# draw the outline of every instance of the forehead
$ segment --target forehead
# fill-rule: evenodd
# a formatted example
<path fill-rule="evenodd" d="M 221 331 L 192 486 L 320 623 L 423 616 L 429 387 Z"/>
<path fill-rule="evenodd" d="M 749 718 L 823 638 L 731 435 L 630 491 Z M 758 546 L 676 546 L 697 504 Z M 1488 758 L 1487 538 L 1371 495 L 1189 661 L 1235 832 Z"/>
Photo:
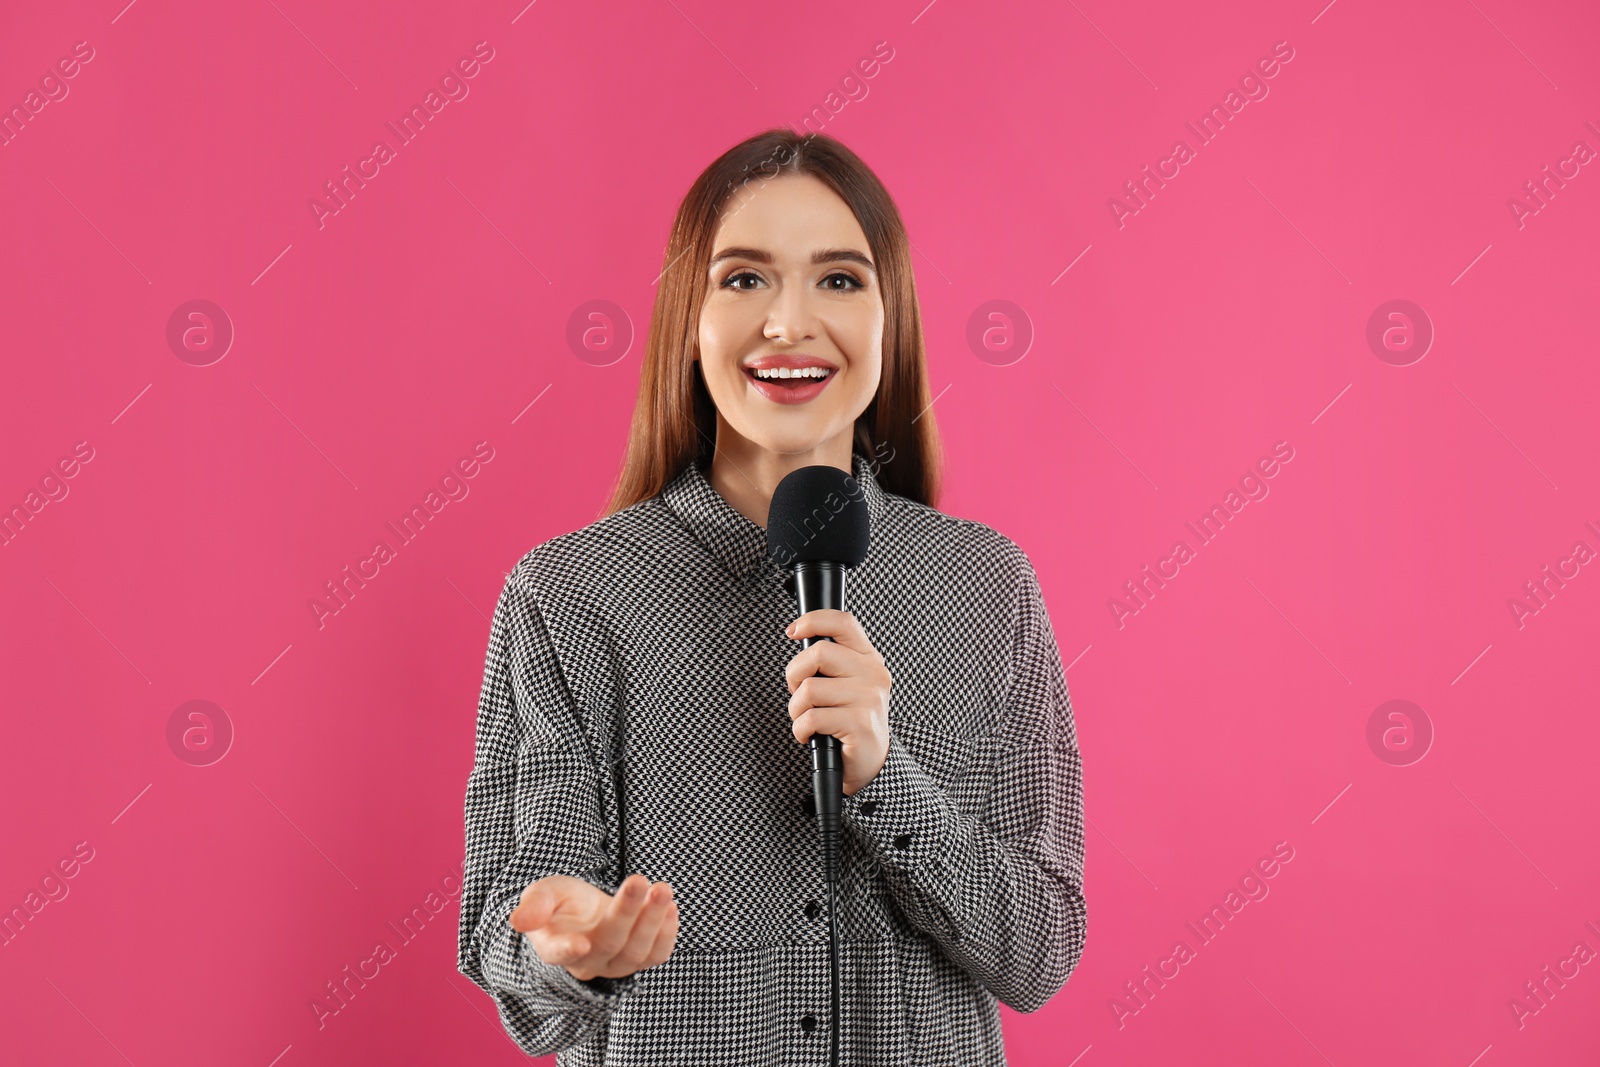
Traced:
<path fill-rule="evenodd" d="M 808 257 L 814 249 L 845 247 L 869 253 L 866 237 L 848 204 L 823 182 L 811 175 L 788 175 L 766 181 L 754 180 L 732 194 L 723 206 L 724 216 L 714 235 L 713 252 L 734 245 L 764 249 L 781 259 Z"/>

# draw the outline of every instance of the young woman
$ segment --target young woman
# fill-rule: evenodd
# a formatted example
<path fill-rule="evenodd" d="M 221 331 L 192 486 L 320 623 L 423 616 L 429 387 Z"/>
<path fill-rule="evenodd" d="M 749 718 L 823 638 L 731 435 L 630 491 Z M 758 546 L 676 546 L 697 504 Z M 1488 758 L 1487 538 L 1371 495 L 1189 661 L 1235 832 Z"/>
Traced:
<path fill-rule="evenodd" d="M 907 239 L 896 206 L 871 170 L 837 140 L 776 129 L 749 139 L 720 156 L 696 181 L 678 211 L 653 314 L 630 443 L 609 513 L 593 524 L 533 548 L 510 573 L 494 613 L 466 798 L 466 859 L 457 966 L 496 999 L 503 1025 L 529 1055 L 557 1052 L 560 1065 L 825 1063 L 831 1037 L 829 939 L 808 740 L 814 732 L 839 738 L 845 762 L 843 871 L 837 913 L 843 982 L 839 1039 L 844 1064 L 1004 1064 L 998 1003 L 1034 1012 L 1066 983 L 1085 941 L 1080 757 L 1064 673 L 1033 565 L 1018 546 L 988 526 L 937 511 L 940 465 Z M 870 552 L 846 580 L 848 611 L 799 612 L 784 569 L 767 555 L 764 526 L 774 486 L 791 470 L 816 463 L 852 473 L 870 514 Z"/>

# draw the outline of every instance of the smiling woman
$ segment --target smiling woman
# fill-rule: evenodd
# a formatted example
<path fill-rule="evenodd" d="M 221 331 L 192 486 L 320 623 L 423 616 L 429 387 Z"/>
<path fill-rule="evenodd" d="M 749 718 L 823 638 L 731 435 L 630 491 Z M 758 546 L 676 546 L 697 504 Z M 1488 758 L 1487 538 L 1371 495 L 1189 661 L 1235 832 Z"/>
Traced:
<path fill-rule="evenodd" d="M 726 152 L 699 177 L 681 203 L 665 258 L 669 266 L 658 288 L 627 456 L 607 514 L 654 496 L 689 462 L 707 465 L 711 484 L 742 514 L 764 525 L 766 501 L 780 476 L 799 466 L 824 462 L 848 470 L 850 454 L 896 456 L 880 475 L 889 491 L 936 506 L 940 493 L 940 444 L 927 378 L 921 321 L 903 222 L 890 195 L 857 155 L 832 138 L 778 129 L 753 138 Z M 820 381 L 784 377 L 809 366 L 827 373 Z"/>
<path fill-rule="evenodd" d="M 628 450 L 609 510 L 593 524 L 535 546 L 510 571 L 492 621 L 465 807 L 467 852 L 457 966 L 495 999 L 507 1030 L 529 1055 L 557 1054 L 560 1067 L 694 1063 L 1003 1064 L 1000 1004 L 1035 1012 L 1063 986 L 1085 942 L 1081 768 L 1064 672 L 1035 569 L 1021 548 L 993 528 L 938 511 L 939 453 L 906 233 L 889 193 L 860 159 L 838 141 L 775 129 L 736 145 L 704 170 L 678 208 L 648 336 Z M 849 573 L 849 609 L 803 612 L 764 529 L 779 481 L 806 466 L 836 467 L 868 519 L 867 554 Z M 817 734 L 837 739 L 844 780 L 818 802 L 808 741 Z M 837 881 L 824 877 L 818 845 L 821 823 L 840 845 Z"/>

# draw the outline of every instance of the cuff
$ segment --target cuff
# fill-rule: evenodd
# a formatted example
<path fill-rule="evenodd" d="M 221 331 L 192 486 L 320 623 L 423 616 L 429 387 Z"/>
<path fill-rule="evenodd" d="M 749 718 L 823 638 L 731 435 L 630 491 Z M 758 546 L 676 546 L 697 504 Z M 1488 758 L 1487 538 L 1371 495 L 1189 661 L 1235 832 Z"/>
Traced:
<path fill-rule="evenodd" d="M 570 1005 L 610 1012 L 624 996 L 636 989 L 642 973 L 630 974 L 626 977 L 597 977 L 584 982 L 558 963 L 546 963 L 523 936 L 523 974 L 534 988 L 547 990 Z"/>
<path fill-rule="evenodd" d="M 854 794 L 844 797 L 842 811 L 844 824 L 855 832 L 884 866 L 905 871 L 947 869 L 953 838 L 950 829 L 954 813 L 941 786 L 933 779 L 891 732 L 885 761 L 875 778 Z"/>

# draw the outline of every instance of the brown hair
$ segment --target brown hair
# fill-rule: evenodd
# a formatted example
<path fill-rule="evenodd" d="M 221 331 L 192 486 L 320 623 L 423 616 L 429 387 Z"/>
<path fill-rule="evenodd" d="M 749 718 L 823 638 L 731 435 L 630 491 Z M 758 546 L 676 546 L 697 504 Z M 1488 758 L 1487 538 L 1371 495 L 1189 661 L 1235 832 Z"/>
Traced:
<path fill-rule="evenodd" d="M 700 311 L 706 293 L 713 240 L 727 200 L 745 183 L 790 174 L 811 175 L 822 181 L 848 204 L 862 228 L 876 267 L 885 313 L 882 344 L 882 372 L 877 393 L 856 422 L 853 449 L 873 463 L 873 474 L 885 490 L 936 507 L 940 493 L 942 456 L 926 372 L 924 342 L 906 233 L 896 206 L 877 176 L 849 149 L 831 137 L 775 127 L 730 148 L 701 173 L 683 199 L 673 225 L 650 324 L 627 452 L 606 516 L 654 496 L 691 462 L 709 463 L 716 432 L 715 408 L 695 359 Z"/>

